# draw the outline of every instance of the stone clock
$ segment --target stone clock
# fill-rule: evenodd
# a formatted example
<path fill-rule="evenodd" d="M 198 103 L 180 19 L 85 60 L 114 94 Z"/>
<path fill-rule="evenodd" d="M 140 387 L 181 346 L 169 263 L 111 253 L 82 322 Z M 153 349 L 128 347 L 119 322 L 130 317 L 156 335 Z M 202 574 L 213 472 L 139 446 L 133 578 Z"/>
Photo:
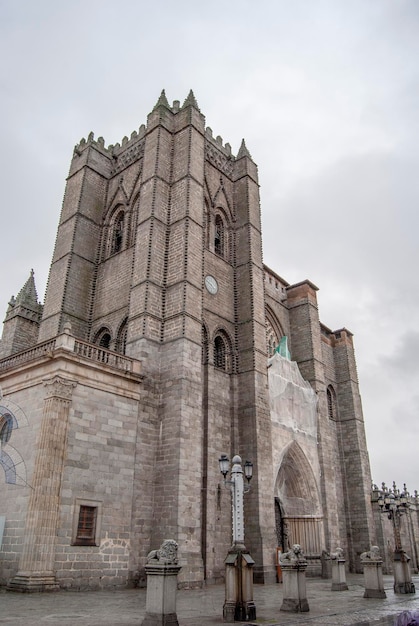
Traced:
<path fill-rule="evenodd" d="M 213 276 L 209 275 L 208 274 L 205 278 L 205 285 L 207 289 L 210 294 L 215 295 L 218 291 L 218 284 L 216 280 Z"/>

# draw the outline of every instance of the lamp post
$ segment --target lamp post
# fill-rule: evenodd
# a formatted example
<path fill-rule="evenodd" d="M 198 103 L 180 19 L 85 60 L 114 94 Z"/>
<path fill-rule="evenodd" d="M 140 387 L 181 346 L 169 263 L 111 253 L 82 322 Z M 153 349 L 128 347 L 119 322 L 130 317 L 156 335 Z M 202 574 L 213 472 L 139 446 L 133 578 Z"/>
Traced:
<path fill-rule="evenodd" d="M 230 466 L 230 462 L 226 454 L 222 454 L 219 460 L 220 471 L 224 479 L 224 486 L 230 488 L 232 497 L 232 527 L 233 543 L 231 547 L 245 550 L 244 539 L 244 521 L 243 500 L 244 494 L 250 490 L 250 483 L 253 473 L 253 465 L 250 461 L 246 461 L 244 465 L 244 474 L 247 480 L 247 485 L 244 484 L 243 476 L 242 459 L 239 455 L 234 456 L 232 461 L 233 465 L 231 472 L 231 480 L 226 479 Z"/>
<path fill-rule="evenodd" d="M 409 506 L 409 495 L 405 484 L 402 494 L 393 481 L 393 489 L 388 489 L 384 483 L 382 483 L 382 489 L 379 493 L 378 504 L 382 513 L 386 513 L 392 523 L 393 529 L 395 547 L 393 560 L 394 562 L 394 589 L 395 593 L 415 593 L 415 588 L 411 579 L 411 575 L 409 563 L 410 559 L 403 549 L 402 546 L 400 529 L 402 516 L 407 513 Z"/>
<path fill-rule="evenodd" d="M 225 622 L 243 621 L 256 619 L 256 609 L 253 599 L 253 569 L 254 562 L 245 546 L 244 539 L 244 517 L 243 502 L 244 494 L 250 490 L 250 483 L 253 473 L 253 464 L 249 461 L 244 462 L 244 473 L 240 455 L 235 455 L 232 461 L 233 465 L 230 474 L 230 480 L 226 480 L 230 467 L 230 462 L 226 454 L 222 454 L 219 460 L 219 467 L 224 479 L 224 486 L 230 489 L 232 501 L 232 546 L 225 561 L 226 568 L 225 589 L 225 601 L 223 609 L 223 616 Z M 248 482 L 244 483 L 243 473 Z"/>

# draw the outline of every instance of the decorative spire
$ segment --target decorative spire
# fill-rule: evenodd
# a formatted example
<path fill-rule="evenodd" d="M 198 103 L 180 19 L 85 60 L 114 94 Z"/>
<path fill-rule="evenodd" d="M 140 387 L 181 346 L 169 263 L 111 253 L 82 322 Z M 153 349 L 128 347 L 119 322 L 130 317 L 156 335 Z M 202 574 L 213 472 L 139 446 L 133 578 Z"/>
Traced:
<path fill-rule="evenodd" d="M 168 101 L 166 97 L 165 90 L 163 89 L 159 98 L 154 108 L 153 107 L 153 111 L 157 109 L 158 107 L 163 106 L 169 109 L 170 109 L 170 107 Z"/>
<path fill-rule="evenodd" d="M 252 159 L 251 155 L 246 146 L 244 139 L 242 139 L 242 141 L 237 157 L 237 159 L 239 159 L 246 156 L 247 157 L 251 159 Z"/>
<path fill-rule="evenodd" d="M 192 89 L 191 89 L 188 95 L 183 104 L 182 109 L 188 107 L 188 106 L 192 106 L 198 110 L 199 111 L 200 110 Z"/>
<path fill-rule="evenodd" d="M 15 305 L 22 305 L 33 309 L 37 309 L 39 305 L 38 302 L 38 297 L 36 289 L 34 277 L 34 272 L 32 268 L 30 275 L 26 282 L 18 294 L 16 298 Z"/>

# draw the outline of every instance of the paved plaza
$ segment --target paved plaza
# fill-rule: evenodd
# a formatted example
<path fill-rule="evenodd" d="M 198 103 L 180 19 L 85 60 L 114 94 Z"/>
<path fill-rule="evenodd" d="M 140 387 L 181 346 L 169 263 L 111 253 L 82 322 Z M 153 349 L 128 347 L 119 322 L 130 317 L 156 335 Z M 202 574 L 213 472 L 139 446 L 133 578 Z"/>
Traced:
<path fill-rule="evenodd" d="M 347 575 L 349 591 L 331 592 L 331 580 L 317 579 L 307 579 L 307 597 L 311 611 L 302 614 L 288 613 L 279 611 L 282 601 L 282 585 L 256 585 L 254 591 L 257 619 L 243 624 L 251 625 L 275 626 L 286 625 L 331 626 L 392 625 L 396 614 L 406 609 L 419 609 L 419 576 L 412 577 L 418 593 L 410 595 L 394 595 L 392 587 L 394 579 L 390 576 L 384 576 L 386 599 L 364 599 L 363 575 Z M 146 589 L 128 589 L 113 591 L 88 591 L 84 592 L 64 591 L 54 593 L 34 594 L 11 593 L 0 589 L 0 625 L 12 626 L 140 626 L 145 613 Z M 224 599 L 224 585 L 214 585 L 201 590 L 179 590 L 177 598 L 177 611 L 179 626 L 213 626 L 223 624 L 222 611 Z"/>

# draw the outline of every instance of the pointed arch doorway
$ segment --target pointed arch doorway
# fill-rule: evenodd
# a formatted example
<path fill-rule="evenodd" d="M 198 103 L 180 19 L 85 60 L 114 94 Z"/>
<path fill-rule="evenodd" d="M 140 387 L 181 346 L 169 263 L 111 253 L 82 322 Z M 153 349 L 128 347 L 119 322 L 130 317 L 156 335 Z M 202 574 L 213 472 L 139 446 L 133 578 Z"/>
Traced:
<path fill-rule="evenodd" d="M 300 544 L 309 563 L 308 573 L 312 575 L 321 575 L 321 553 L 325 545 L 323 518 L 319 490 L 312 468 L 304 452 L 299 444 L 294 441 L 288 445 L 279 468 L 275 484 L 275 510 L 276 528 L 278 545 L 282 551 L 286 551 L 294 544 Z"/>

